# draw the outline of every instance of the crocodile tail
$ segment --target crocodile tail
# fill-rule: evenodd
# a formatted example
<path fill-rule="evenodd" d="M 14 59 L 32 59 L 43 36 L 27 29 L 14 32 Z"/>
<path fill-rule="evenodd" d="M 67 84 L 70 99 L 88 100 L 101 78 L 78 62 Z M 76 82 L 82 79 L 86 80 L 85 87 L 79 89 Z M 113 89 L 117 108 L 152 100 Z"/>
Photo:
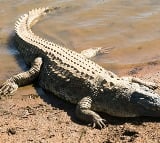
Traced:
<path fill-rule="evenodd" d="M 25 32 L 21 30 L 30 30 L 33 25 L 37 22 L 38 22 L 39 18 L 45 15 L 53 10 L 55 8 L 51 8 L 47 7 L 48 8 L 40 8 L 34 9 L 30 11 L 26 14 L 25 14 L 18 19 L 15 25 L 15 30 L 18 35 L 20 35 L 20 34 Z"/>
<path fill-rule="evenodd" d="M 53 10 L 54 10 L 54 8 L 50 8 L 46 7 L 48 8 L 40 8 L 34 9 L 30 11 L 26 14 L 25 14 L 18 19 L 15 25 L 15 30 L 16 34 L 15 37 L 15 44 L 18 49 L 23 56 L 25 61 L 26 61 L 26 64 L 30 64 L 34 59 L 38 54 L 39 56 L 40 49 L 43 50 L 45 50 L 44 45 L 47 45 L 47 40 L 41 38 L 33 33 L 31 29 L 32 25 L 36 23 L 39 19 L 41 17 L 45 15 Z"/>

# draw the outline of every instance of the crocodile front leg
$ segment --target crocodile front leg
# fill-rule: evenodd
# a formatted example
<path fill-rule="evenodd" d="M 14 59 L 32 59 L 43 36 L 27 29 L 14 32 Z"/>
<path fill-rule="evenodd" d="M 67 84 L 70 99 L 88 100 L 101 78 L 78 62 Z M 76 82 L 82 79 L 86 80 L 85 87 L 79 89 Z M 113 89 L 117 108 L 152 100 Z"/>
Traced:
<path fill-rule="evenodd" d="M 83 98 L 82 98 L 78 104 L 77 103 L 76 110 L 76 114 L 79 119 L 84 121 L 88 123 L 91 123 L 93 128 L 96 126 L 100 127 L 101 128 L 106 127 L 105 122 L 104 124 L 105 120 L 106 119 L 102 119 L 98 114 L 91 110 L 91 108 L 92 100 L 90 96 L 88 96 Z"/>
<path fill-rule="evenodd" d="M 98 55 L 103 54 L 108 54 L 109 53 L 109 49 L 110 50 L 114 47 L 105 48 L 99 47 L 95 47 L 97 48 L 91 48 L 81 51 L 81 54 L 85 57 L 89 59 L 90 59 Z"/>
<path fill-rule="evenodd" d="M 35 59 L 33 63 L 31 68 L 28 71 L 24 72 L 18 74 L 13 76 L 5 82 L 4 82 L 0 88 L 0 95 L 8 95 L 13 93 L 17 90 L 19 86 L 21 86 L 31 83 L 34 79 L 38 77 L 39 73 L 42 63 L 42 58 L 39 57 Z"/>

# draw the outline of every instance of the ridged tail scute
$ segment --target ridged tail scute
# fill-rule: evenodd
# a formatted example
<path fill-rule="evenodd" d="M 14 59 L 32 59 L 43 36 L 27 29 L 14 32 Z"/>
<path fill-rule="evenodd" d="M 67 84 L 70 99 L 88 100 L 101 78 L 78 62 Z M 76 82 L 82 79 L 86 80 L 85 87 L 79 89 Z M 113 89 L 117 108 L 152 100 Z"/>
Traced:
<path fill-rule="evenodd" d="M 41 52 L 43 48 L 44 50 L 44 45 L 45 45 L 47 41 L 34 34 L 31 29 L 33 24 L 35 24 L 39 19 L 41 17 L 45 15 L 53 10 L 54 10 L 54 8 L 50 8 L 46 7 L 48 8 L 40 8 L 34 9 L 30 11 L 26 14 L 25 14 L 18 19 L 15 25 L 15 33 L 16 31 L 15 40 L 15 44 L 18 49 L 23 57 L 26 63 L 26 64 L 30 64 L 38 55 L 39 57 L 39 52 Z"/>
<path fill-rule="evenodd" d="M 29 51 L 31 53 L 36 53 L 35 49 L 43 49 L 44 51 L 44 44 L 45 46 L 47 42 L 50 43 L 46 40 L 41 38 L 33 33 L 31 29 L 34 24 L 43 16 L 57 9 L 58 8 L 52 8 L 46 7 L 48 8 L 40 8 L 34 9 L 30 11 L 26 14 L 25 14 L 18 19 L 15 25 L 16 39 L 16 45 L 18 45 L 17 47 L 20 52 L 20 53 L 25 57 L 23 58 L 28 60 L 27 56 L 29 55 Z M 28 46 L 31 48 L 27 48 Z M 35 47 L 33 48 L 30 47 Z"/>
<path fill-rule="evenodd" d="M 46 7 L 48 8 L 40 8 L 34 9 L 30 11 L 26 14 L 25 14 L 18 19 L 15 25 L 15 30 L 17 34 L 21 37 L 20 35 L 26 31 L 24 30 L 30 30 L 32 26 L 33 25 L 38 21 L 40 17 L 45 15 L 53 10 L 54 10 L 54 8 L 50 8 Z"/>

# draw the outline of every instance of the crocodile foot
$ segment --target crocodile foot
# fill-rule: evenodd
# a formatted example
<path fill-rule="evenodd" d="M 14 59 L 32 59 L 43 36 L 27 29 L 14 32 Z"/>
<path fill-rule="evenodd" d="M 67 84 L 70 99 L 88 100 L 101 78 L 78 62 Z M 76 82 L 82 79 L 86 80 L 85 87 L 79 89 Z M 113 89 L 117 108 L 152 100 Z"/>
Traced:
<path fill-rule="evenodd" d="M 42 63 L 42 59 L 41 57 L 37 57 L 37 59 L 36 57 L 31 67 L 28 71 L 17 74 L 13 76 L 5 82 L 1 85 L 3 86 L 0 86 L 0 96 L 3 95 L 8 95 L 12 94 L 17 90 L 19 86 L 23 86 L 24 85 L 29 84 L 38 77 Z"/>
<path fill-rule="evenodd" d="M 82 98 L 79 102 L 76 107 L 76 114 L 79 119 L 88 123 L 89 123 L 89 126 L 92 126 L 94 128 L 96 127 L 101 129 L 107 126 L 105 124 L 106 120 L 101 118 L 100 115 L 99 115 L 91 109 L 92 99 L 90 96 L 85 96 L 87 97 Z"/>
<path fill-rule="evenodd" d="M 89 59 L 102 54 L 108 54 L 110 51 L 111 50 L 115 47 L 105 47 L 107 48 L 99 47 L 93 47 L 95 48 L 90 48 L 82 51 L 81 54 L 85 57 Z"/>
<path fill-rule="evenodd" d="M 93 127 L 93 128 L 97 127 L 101 129 L 106 127 L 106 123 L 105 125 L 106 120 L 101 118 L 100 116 L 94 116 L 93 119 L 93 123 L 88 125 Z"/>
<path fill-rule="evenodd" d="M 0 95 L 8 95 L 12 94 L 18 89 L 18 85 L 14 82 L 10 81 L 12 80 L 6 80 L 8 81 L 4 82 L 0 88 Z"/>

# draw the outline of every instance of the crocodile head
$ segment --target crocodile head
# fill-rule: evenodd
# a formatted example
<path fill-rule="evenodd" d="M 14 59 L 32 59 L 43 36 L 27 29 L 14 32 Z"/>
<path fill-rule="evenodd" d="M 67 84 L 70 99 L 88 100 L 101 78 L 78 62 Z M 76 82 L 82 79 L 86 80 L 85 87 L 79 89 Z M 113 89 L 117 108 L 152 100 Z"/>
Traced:
<path fill-rule="evenodd" d="M 97 104 L 101 102 L 101 107 L 103 110 L 103 112 L 105 112 L 111 115 L 121 117 L 126 117 L 145 116 L 149 116 L 160 117 L 160 95 L 156 93 L 152 90 L 147 90 L 147 88 L 138 84 L 128 84 L 124 83 L 118 84 L 110 83 L 106 83 L 105 82 L 103 95 L 97 97 Z"/>

